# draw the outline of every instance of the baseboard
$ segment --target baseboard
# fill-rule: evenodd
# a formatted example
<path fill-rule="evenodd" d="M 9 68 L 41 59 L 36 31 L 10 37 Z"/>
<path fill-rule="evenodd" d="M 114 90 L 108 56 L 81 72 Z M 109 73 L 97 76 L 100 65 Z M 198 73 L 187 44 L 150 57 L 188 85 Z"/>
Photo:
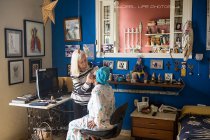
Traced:
<path fill-rule="evenodd" d="M 121 130 L 121 131 L 120 135 L 125 136 L 131 137 L 131 131 L 129 130 Z"/>

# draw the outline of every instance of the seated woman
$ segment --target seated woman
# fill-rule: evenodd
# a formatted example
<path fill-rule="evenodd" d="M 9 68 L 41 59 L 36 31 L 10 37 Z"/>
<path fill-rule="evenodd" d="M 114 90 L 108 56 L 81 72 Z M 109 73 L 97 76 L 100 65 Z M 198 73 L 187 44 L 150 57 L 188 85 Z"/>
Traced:
<path fill-rule="evenodd" d="M 96 71 L 96 75 L 95 86 L 91 93 L 91 97 L 88 104 L 88 108 L 89 114 L 81 118 L 74 120 L 69 123 L 69 127 L 66 140 L 83 140 L 88 139 L 88 137 L 80 133 L 81 128 L 82 129 L 101 130 L 112 129 L 114 126 L 110 124 L 110 117 L 114 111 L 115 109 L 115 102 L 114 93 L 111 86 L 108 84 L 107 80 L 109 79 L 110 69 L 109 67 L 102 67 Z"/>

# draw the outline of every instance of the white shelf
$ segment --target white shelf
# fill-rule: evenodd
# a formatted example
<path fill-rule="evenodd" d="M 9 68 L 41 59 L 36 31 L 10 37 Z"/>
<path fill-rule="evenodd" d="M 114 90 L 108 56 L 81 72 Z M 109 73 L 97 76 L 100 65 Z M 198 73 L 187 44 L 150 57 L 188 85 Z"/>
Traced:
<path fill-rule="evenodd" d="M 136 58 L 140 57 L 145 58 L 178 58 L 183 59 L 183 54 L 181 53 L 171 53 L 171 56 L 170 53 L 106 53 L 101 57 L 97 57 L 100 58 Z M 192 55 L 191 56 L 190 54 L 189 59 L 192 59 Z"/>
<path fill-rule="evenodd" d="M 155 35 L 159 36 L 166 35 L 170 35 L 170 33 L 157 33 L 155 34 L 144 34 L 147 36 L 155 36 Z"/>

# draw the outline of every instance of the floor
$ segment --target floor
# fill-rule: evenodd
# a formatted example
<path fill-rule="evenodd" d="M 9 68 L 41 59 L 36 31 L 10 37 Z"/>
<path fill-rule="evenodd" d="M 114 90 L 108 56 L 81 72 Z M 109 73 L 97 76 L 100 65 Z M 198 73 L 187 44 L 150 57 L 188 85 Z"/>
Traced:
<path fill-rule="evenodd" d="M 108 140 L 135 140 L 133 138 L 126 136 L 118 136 L 118 137 L 110 139 Z M 60 136 L 58 137 L 53 137 L 53 140 L 65 140 L 65 136 Z"/>

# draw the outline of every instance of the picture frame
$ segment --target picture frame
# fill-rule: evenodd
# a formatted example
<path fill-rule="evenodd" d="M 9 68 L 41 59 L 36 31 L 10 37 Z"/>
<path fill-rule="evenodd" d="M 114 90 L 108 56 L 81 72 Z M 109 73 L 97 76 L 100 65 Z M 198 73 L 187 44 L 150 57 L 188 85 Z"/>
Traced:
<path fill-rule="evenodd" d="M 9 85 L 15 85 L 13 84 L 23 83 L 24 81 L 24 60 L 22 59 L 18 60 L 9 60 L 8 63 L 8 79 Z"/>
<path fill-rule="evenodd" d="M 5 58 L 11 58 L 18 57 L 22 57 L 22 30 L 7 28 L 5 28 Z"/>
<path fill-rule="evenodd" d="M 41 69 L 42 67 L 42 59 L 36 58 L 38 59 L 29 59 L 29 79 L 30 83 L 37 81 L 36 80 L 36 71 L 37 69 Z"/>
<path fill-rule="evenodd" d="M 182 23 L 176 23 L 176 30 L 181 31 L 182 29 Z"/>
<path fill-rule="evenodd" d="M 103 60 L 103 66 L 111 67 L 109 68 L 112 69 L 114 68 L 114 61 L 108 60 Z"/>
<path fill-rule="evenodd" d="M 173 73 L 165 73 L 165 81 L 168 82 L 172 83 L 173 77 Z"/>
<path fill-rule="evenodd" d="M 25 55 L 26 57 L 30 57 L 45 56 L 45 33 L 44 26 L 43 22 L 34 21 L 30 20 L 24 20 L 24 37 L 25 51 Z"/>
<path fill-rule="evenodd" d="M 83 50 L 85 53 L 89 61 L 90 60 L 94 60 L 95 58 L 95 45 L 93 44 L 83 44 Z"/>
<path fill-rule="evenodd" d="M 71 57 L 73 52 L 76 50 L 80 49 L 80 45 L 65 45 L 65 57 Z"/>
<path fill-rule="evenodd" d="M 154 59 L 150 60 L 150 68 L 153 69 L 163 69 L 163 60 L 152 60 Z"/>
<path fill-rule="evenodd" d="M 117 69 L 120 70 L 128 70 L 128 61 L 117 61 Z"/>
<path fill-rule="evenodd" d="M 68 18 L 64 19 L 64 37 L 66 42 L 77 41 L 81 41 L 82 39 L 81 31 L 81 27 L 80 18 Z"/>
<path fill-rule="evenodd" d="M 70 76 L 71 74 L 71 64 L 67 64 L 67 76 Z"/>

